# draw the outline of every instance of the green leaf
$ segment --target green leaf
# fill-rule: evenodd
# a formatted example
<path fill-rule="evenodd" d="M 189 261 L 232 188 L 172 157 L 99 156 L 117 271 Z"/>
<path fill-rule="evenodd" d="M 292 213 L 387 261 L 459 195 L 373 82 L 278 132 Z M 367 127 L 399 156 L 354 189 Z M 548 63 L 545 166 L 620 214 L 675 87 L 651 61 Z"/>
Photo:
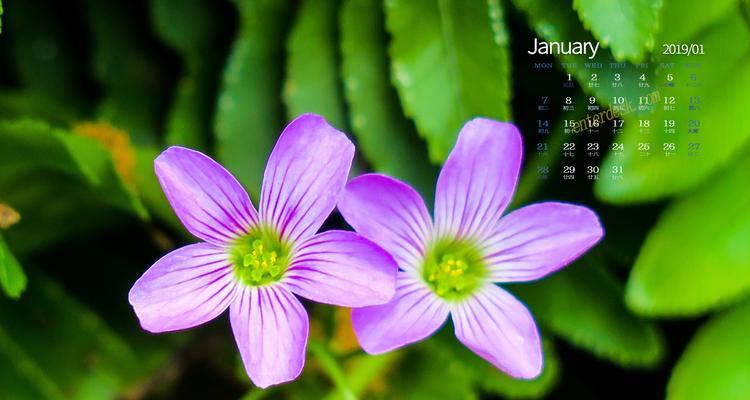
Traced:
<path fill-rule="evenodd" d="M 414 126 L 402 114 L 395 91 L 391 88 L 388 75 L 387 40 L 386 33 L 382 27 L 384 20 L 381 1 L 376 0 L 346 0 L 342 6 L 340 18 L 341 29 L 342 69 L 353 132 L 358 140 L 358 148 L 377 171 L 396 177 L 413 185 L 426 197 L 432 197 L 437 170 L 429 164 L 424 143 L 418 140 Z"/>
<path fill-rule="evenodd" d="M 214 39 L 212 31 L 216 29 L 214 18 L 215 8 L 212 2 L 204 0 L 188 0 L 184 1 L 168 0 L 151 0 L 150 7 L 153 24 L 161 38 L 171 46 L 187 56 L 197 55 L 208 46 L 212 44 Z"/>
<path fill-rule="evenodd" d="M 529 380 L 515 379 L 499 371 L 475 355 L 471 354 L 474 358 L 474 363 L 480 361 L 484 364 L 474 366 L 481 372 L 478 380 L 479 386 L 483 391 L 509 398 L 541 398 L 550 392 L 559 383 L 561 363 L 550 340 L 543 340 L 542 344 L 544 356 L 544 369 L 539 377 Z M 463 352 L 468 352 L 468 350 L 463 348 L 458 349 Z"/>
<path fill-rule="evenodd" d="M 0 122 L 0 157 L 5 162 L 0 172 L 0 191 L 3 195 L 3 200 L 14 206 L 22 216 L 21 221 L 8 230 L 6 236 L 7 242 L 16 255 L 23 256 L 60 241 L 126 218 L 130 219 L 134 214 L 145 219 L 149 217 L 147 211 L 130 187 L 126 187 L 115 168 L 110 153 L 96 140 L 53 128 L 43 123 L 30 120 Z"/>
<path fill-rule="evenodd" d="M 586 28 L 592 31 L 594 35 L 602 45 L 611 47 L 615 58 L 619 60 L 629 60 L 633 62 L 641 62 L 646 54 L 654 48 L 654 35 L 658 25 L 658 15 L 662 5 L 662 0 L 617 0 L 604 2 L 593 0 L 574 0 L 573 5 Z M 669 25 L 664 29 L 670 29 Z"/>
<path fill-rule="evenodd" d="M 178 83 L 167 121 L 166 144 L 181 145 L 205 151 L 211 126 L 211 119 L 214 108 L 214 100 L 217 87 L 217 76 L 223 65 L 224 57 L 222 46 L 217 46 L 216 24 L 218 20 L 216 3 L 205 0 L 152 0 L 151 7 L 154 24 L 160 36 L 172 47 L 181 53 L 184 65 L 185 73 Z"/>
<path fill-rule="evenodd" d="M 540 376 L 532 380 L 522 380 L 514 379 L 503 373 L 469 350 L 455 338 L 452 327 L 446 326 L 433 337 L 418 344 L 409 350 L 400 350 L 406 354 L 397 365 L 398 372 L 392 375 L 387 381 L 386 390 L 382 398 L 429 399 L 478 399 L 483 392 L 510 398 L 536 398 L 544 396 L 555 386 L 559 377 L 559 362 L 551 342 L 543 339 L 543 347 L 545 359 L 544 370 Z"/>
<path fill-rule="evenodd" d="M 456 339 L 451 329 L 444 329 L 437 337 L 426 342 L 424 346 L 426 351 L 427 358 L 439 368 L 446 367 L 454 369 L 457 375 L 463 375 L 476 395 L 479 390 L 509 398 L 538 398 L 543 396 L 557 384 L 560 364 L 551 342 L 547 340 L 542 341 L 544 356 L 544 368 L 540 376 L 531 380 L 515 379 L 500 371 L 483 359 L 469 350 Z M 450 380 L 444 379 L 446 383 L 450 384 Z"/>
<path fill-rule="evenodd" d="M 33 400 L 37 399 L 60 400 L 67 399 L 59 387 L 47 376 L 42 368 L 16 343 L 5 332 L 1 325 L 0 328 L 0 371 L 4 372 L 0 376 L 0 395 L 9 396 L 18 400 Z"/>
<path fill-rule="evenodd" d="M 746 302 L 711 319 L 700 328 L 675 366 L 667 388 L 667 400 L 717 400 L 750 398 L 750 343 L 747 339 L 747 334 L 750 329 L 750 302 Z"/>
<path fill-rule="evenodd" d="M 87 137 L 66 133 L 58 134 L 59 140 L 65 145 L 73 158 L 80 167 L 89 171 L 94 179 L 92 183 L 101 191 L 103 200 L 123 209 L 132 212 L 143 219 L 148 219 L 148 212 L 132 190 L 124 183 L 113 162 L 112 155 L 97 141 Z"/>
<path fill-rule="evenodd" d="M 663 0 L 663 6 L 661 11 L 659 24 L 662 28 L 657 32 L 656 39 L 657 46 L 664 43 L 687 43 L 701 31 L 717 22 L 728 13 L 731 8 L 737 6 L 737 0 L 715 0 L 708 2 L 701 0 Z"/>
<path fill-rule="evenodd" d="M 134 213 L 144 219 L 149 216 L 140 201 L 124 183 L 116 170 L 110 153 L 98 142 L 92 138 L 76 135 L 69 132 L 53 128 L 44 123 L 30 120 L 20 120 L 16 121 L 0 121 L 0 156 L 6 169 L 17 168 L 27 170 L 40 169 L 60 172 L 84 182 L 101 194 L 101 201 Z"/>
<path fill-rule="evenodd" d="M 387 0 L 386 5 L 387 30 L 392 34 L 391 51 L 393 79 L 407 115 L 414 119 L 418 130 L 428 143 L 430 159 L 437 163 L 442 162 L 453 146 L 459 130 L 466 121 L 478 115 L 505 121 L 511 118 L 510 102 L 511 94 L 508 40 L 499 1 L 417 0 Z"/>
<path fill-rule="evenodd" d="M 0 235 L 0 286 L 7 295 L 12 298 L 19 298 L 26 287 L 27 279 L 20 265 L 11 252 L 6 243 L 2 235 Z"/>
<path fill-rule="evenodd" d="M 472 380 L 474 372 L 468 368 L 459 360 L 446 353 L 445 346 L 428 345 L 431 341 L 418 345 L 420 351 L 404 350 L 409 352 L 398 365 L 397 373 L 392 375 L 387 381 L 386 389 L 382 399 L 400 398 L 414 400 L 451 399 L 479 399 Z M 461 346 L 455 342 L 454 346 Z M 437 347 L 438 351 L 434 351 Z"/>
<path fill-rule="evenodd" d="M 132 216 L 114 208 L 103 199 L 103 194 L 81 178 L 57 170 L 41 169 L 35 170 L 22 165 L 0 170 L 0 193 L 3 193 L 3 200 L 11 204 L 22 216 L 21 220 L 5 233 L 6 240 L 14 254 L 22 258 L 28 255 L 32 256 L 39 251 L 63 240 L 72 238 L 95 229 L 104 227 L 127 216 Z"/>
<path fill-rule="evenodd" d="M 750 154 L 746 151 L 739 159 L 707 182 L 668 207 L 646 238 L 628 281 L 626 299 L 629 306 L 640 313 L 655 316 L 669 316 L 698 314 L 722 305 L 747 293 L 750 287 L 750 215 L 747 211 L 750 207 L 747 173 L 750 168 Z"/>
<path fill-rule="evenodd" d="M 655 74 L 655 82 L 662 82 L 659 86 L 660 98 L 675 96 L 677 109 L 673 111 L 664 110 L 663 104 L 656 105 L 652 112 L 633 114 L 626 117 L 621 138 L 625 148 L 624 155 L 608 155 L 602 163 L 602 175 L 595 185 L 595 193 L 603 200 L 619 204 L 627 204 L 652 200 L 685 192 L 701 182 L 728 162 L 750 137 L 750 120 L 746 116 L 746 96 L 750 89 L 750 32 L 738 12 L 730 15 L 704 35 L 693 40 L 705 45 L 705 55 L 693 56 L 655 56 L 654 64 L 674 61 L 675 69 L 659 67 Z M 649 137 L 645 139 L 636 119 L 649 119 L 652 125 Z M 642 142 L 650 142 L 653 150 L 651 156 L 641 156 L 636 146 Z M 614 166 L 621 166 L 625 179 L 613 180 L 610 172 Z M 666 155 L 662 149 L 663 143 L 675 143 L 677 155 Z M 675 120 L 677 133 L 670 133 L 663 128 L 664 120 Z M 698 110 L 689 110 L 691 96 L 699 96 L 701 103 Z M 698 134 L 688 132 L 689 120 L 699 120 Z M 698 156 L 689 156 L 689 143 L 699 143 Z M 684 68 L 684 63 L 699 62 L 701 69 L 694 71 Z M 690 72 L 696 72 L 700 87 L 691 87 Z M 668 74 L 673 74 L 675 87 L 664 86 Z"/>
<path fill-rule="evenodd" d="M 80 118 L 76 111 L 70 108 L 68 104 L 63 104 L 43 94 L 27 91 L 8 91 L 4 90 L 0 92 L 0 118 L 5 119 L 15 119 L 23 117 L 30 117 L 43 120 L 51 124 L 62 126 L 70 126 Z"/>
<path fill-rule="evenodd" d="M 0 0 L 0 33 L 2 33 L 2 15 L 3 13 L 2 0 Z"/>
<path fill-rule="evenodd" d="M 98 117 L 126 130 L 130 135 L 134 143 L 141 145 L 155 144 L 159 129 L 159 116 L 161 105 L 166 103 L 165 97 L 170 80 L 166 71 L 161 70 L 156 61 L 160 49 L 164 54 L 164 49 L 158 48 L 142 27 L 148 23 L 136 12 L 137 8 L 126 3 L 85 0 L 84 4 L 89 24 L 89 34 L 92 44 L 92 66 L 94 78 L 103 87 L 105 96 L 99 107 Z"/>
<path fill-rule="evenodd" d="M 661 360 L 664 352 L 664 344 L 659 331 L 654 325 L 635 316 L 628 311 L 622 301 L 622 287 L 596 261 L 592 256 L 587 256 L 575 264 L 556 274 L 543 280 L 526 284 L 511 286 L 542 324 L 567 341 L 600 357 L 628 367 L 644 367 L 653 366 Z"/>
<path fill-rule="evenodd" d="M 140 364 L 136 356 L 123 340 L 110 329 L 92 312 L 66 294 L 60 287 L 44 276 L 35 275 L 24 298 L 16 302 L 0 299 L 0 397 L 5 398 L 36 400 L 40 398 L 63 399 L 98 399 L 115 398 L 117 393 L 139 376 Z"/>
<path fill-rule="evenodd" d="M 339 77 L 336 41 L 337 1 L 326 1 L 304 0 L 298 10 L 287 44 L 286 80 L 284 84 L 283 96 L 287 109 L 287 119 L 292 119 L 301 114 L 310 112 L 322 115 L 335 127 L 346 130 L 346 122 Z"/>
<path fill-rule="evenodd" d="M 230 170 L 253 196 L 259 195 L 266 160 L 280 131 L 284 117 L 280 96 L 284 29 L 288 8 L 288 1 L 246 0 L 237 2 L 240 12 L 240 32 L 232 48 L 224 74 L 215 119 L 217 155 L 220 162 Z"/>

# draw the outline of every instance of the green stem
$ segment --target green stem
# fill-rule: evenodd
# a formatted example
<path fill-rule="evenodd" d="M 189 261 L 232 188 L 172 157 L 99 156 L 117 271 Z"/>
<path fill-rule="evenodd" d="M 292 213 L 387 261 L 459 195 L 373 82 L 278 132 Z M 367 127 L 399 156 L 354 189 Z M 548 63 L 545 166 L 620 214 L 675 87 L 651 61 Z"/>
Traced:
<path fill-rule="evenodd" d="M 239 400 L 259 400 L 268 396 L 276 392 L 275 388 L 265 389 L 253 388 Z"/>
<path fill-rule="evenodd" d="M 372 385 L 373 381 L 387 373 L 400 358 L 403 353 L 402 351 L 393 351 L 388 353 L 379 355 L 369 355 L 360 353 L 356 356 L 352 358 L 348 364 L 347 379 L 349 386 L 357 397 L 361 397 L 364 392 Z M 327 400 L 341 400 L 342 396 L 335 391 L 328 394 L 324 399 Z"/>
<path fill-rule="evenodd" d="M 338 362 L 323 344 L 314 339 L 310 339 L 308 345 L 309 350 L 318 360 L 323 369 L 334 383 L 341 397 L 345 400 L 356 400 L 354 393 L 349 386 L 345 375 Z"/>

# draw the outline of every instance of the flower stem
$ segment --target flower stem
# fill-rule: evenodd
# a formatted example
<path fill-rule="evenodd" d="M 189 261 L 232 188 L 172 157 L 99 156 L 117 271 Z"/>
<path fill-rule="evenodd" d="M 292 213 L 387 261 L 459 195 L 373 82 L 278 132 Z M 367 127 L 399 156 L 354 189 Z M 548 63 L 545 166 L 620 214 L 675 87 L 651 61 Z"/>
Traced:
<path fill-rule="evenodd" d="M 383 381 L 384 377 L 394 366 L 401 358 L 403 352 L 399 351 L 393 351 L 379 355 L 369 355 L 359 352 L 356 356 L 352 357 L 347 365 L 347 381 L 351 389 L 358 398 L 369 389 Z M 341 400 L 342 396 L 337 391 L 333 391 L 323 398 L 326 400 Z"/>
<path fill-rule="evenodd" d="M 333 381 L 339 392 L 341 397 L 345 400 L 355 400 L 356 398 L 353 391 L 349 386 L 345 375 L 338 362 L 335 358 L 322 343 L 314 339 L 310 339 L 308 345 L 308 349 L 318 360 L 324 371 L 328 374 L 329 378 Z"/>

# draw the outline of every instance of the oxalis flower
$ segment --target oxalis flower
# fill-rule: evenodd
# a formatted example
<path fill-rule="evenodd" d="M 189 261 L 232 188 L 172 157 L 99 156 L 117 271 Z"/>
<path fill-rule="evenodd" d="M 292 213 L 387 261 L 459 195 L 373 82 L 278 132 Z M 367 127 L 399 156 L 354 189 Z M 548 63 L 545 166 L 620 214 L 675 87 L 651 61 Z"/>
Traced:
<path fill-rule="evenodd" d="M 497 284 L 535 280 L 563 267 L 595 244 L 604 235 L 597 216 L 585 207 L 553 202 L 530 205 L 502 216 L 516 187 L 522 155 L 522 138 L 514 125 L 476 118 L 465 125 L 438 178 L 433 222 L 422 199 L 410 186 L 390 177 L 374 174 L 359 176 L 347 185 L 338 204 L 339 210 L 350 225 L 359 233 L 389 251 L 400 267 L 395 296 L 388 304 L 355 309 L 351 315 L 355 332 L 364 350 L 376 355 L 422 339 L 432 334 L 451 316 L 457 338 L 472 351 L 512 377 L 530 379 L 541 373 L 543 361 L 539 333 L 531 315 L 525 306 Z"/>
<path fill-rule="evenodd" d="M 137 280 L 129 294 L 129 300 L 143 328 L 151 332 L 165 332 L 190 328 L 213 319 L 229 308 L 232 330 L 248 375 L 257 386 L 264 387 L 295 379 L 303 369 L 309 325 L 307 313 L 295 294 L 318 302 L 350 307 L 359 307 L 386 303 L 394 294 L 397 267 L 391 256 L 377 245 L 353 232 L 331 231 L 315 234 L 336 205 L 337 198 L 346 183 L 355 148 L 344 134 L 334 129 L 319 116 L 303 115 L 290 123 L 281 135 L 269 158 L 264 176 L 258 212 L 236 179 L 220 165 L 201 153 L 180 147 L 170 147 L 155 160 L 155 171 L 169 202 L 188 231 L 204 241 L 177 249 L 160 259 Z"/>

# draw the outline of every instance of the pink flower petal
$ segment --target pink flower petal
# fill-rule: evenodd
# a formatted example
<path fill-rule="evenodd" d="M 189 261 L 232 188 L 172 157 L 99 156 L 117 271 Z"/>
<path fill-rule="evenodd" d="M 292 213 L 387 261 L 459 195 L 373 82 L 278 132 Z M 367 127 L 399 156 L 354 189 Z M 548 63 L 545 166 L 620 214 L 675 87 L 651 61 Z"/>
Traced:
<path fill-rule="evenodd" d="M 358 233 L 381 246 L 395 258 L 400 268 L 407 270 L 417 270 L 424 259 L 425 248 L 432 231 L 432 222 L 424 202 L 417 192 L 407 184 L 387 176 L 376 174 L 368 174 L 356 178 L 348 183 L 338 203 L 338 208 L 345 219 Z"/>
<path fill-rule="evenodd" d="M 294 242 L 312 235 L 317 231 L 334 208 L 337 199 L 346 182 L 354 153 L 354 146 L 343 133 L 330 126 L 322 117 L 311 114 L 305 114 L 292 121 L 284 130 L 269 158 L 264 176 L 260 204 L 260 210 L 263 220 L 277 229 L 285 239 Z"/>
<path fill-rule="evenodd" d="M 233 272 L 224 250 L 207 243 L 200 243 L 183 247 L 169 253 L 160 259 L 139 278 L 129 292 L 129 300 L 143 328 L 151 332 L 162 332 L 186 329 L 212 320 L 229 307 L 236 294 L 236 284 Z"/>
<path fill-rule="evenodd" d="M 487 238 L 483 245 L 486 260 L 490 267 L 491 280 L 498 282 L 528 281 L 538 279 L 563 267 L 584 253 L 602 238 L 603 230 L 596 214 L 588 208 L 569 204 L 549 202 L 531 205 L 517 210 L 502 218 L 493 235 Z"/>
<path fill-rule="evenodd" d="M 491 232 L 511 198 L 517 183 L 522 154 L 522 143 L 520 134 L 514 125 L 478 118 L 467 123 L 460 132 L 457 142 L 441 171 L 436 187 L 435 218 L 436 230 L 441 236 L 482 238 Z"/>
<path fill-rule="evenodd" d="M 539 334 L 533 319 L 527 308 L 510 294 L 493 284 L 487 284 L 472 297 L 460 303 L 452 309 L 452 317 L 457 338 L 471 350 L 501 370 L 515 378 L 532 379 L 541 374 L 543 359 Z"/>
<path fill-rule="evenodd" d="M 302 305 L 291 292 L 279 285 L 273 286 L 251 287 L 243 287 L 230 309 L 230 318 L 233 332 L 247 373 L 254 384 L 262 388 L 294 380 L 301 372 L 304 366 L 309 326 L 308 316 Z"/>
<path fill-rule="evenodd" d="M 445 321 L 449 313 L 447 305 L 432 292 L 426 286 L 422 281 L 406 272 L 398 271 L 396 294 L 390 302 L 384 305 L 361 308 L 357 308 L 352 311 L 352 321 L 356 335 L 363 349 L 370 354 L 379 354 L 423 339 L 434 333 Z"/>
<path fill-rule="evenodd" d="M 328 231 L 313 236 L 302 243 L 295 251 L 290 266 L 285 275 L 284 281 L 288 288 L 298 295 L 318 302 L 348 307 L 359 307 L 383 304 L 391 299 L 395 291 L 396 272 L 398 268 L 392 257 L 382 249 L 370 241 L 352 232 L 342 231 Z"/>
<path fill-rule="evenodd" d="M 245 232 L 257 223 L 258 215 L 246 192 L 234 177 L 220 165 L 202 153 L 182 147 L 170 147 L 159 155 L 154 163 L 156 174 L 167 198 L 178 217 L 189 232 L 199 238 L 217 245 L 223 245 Z"/>

